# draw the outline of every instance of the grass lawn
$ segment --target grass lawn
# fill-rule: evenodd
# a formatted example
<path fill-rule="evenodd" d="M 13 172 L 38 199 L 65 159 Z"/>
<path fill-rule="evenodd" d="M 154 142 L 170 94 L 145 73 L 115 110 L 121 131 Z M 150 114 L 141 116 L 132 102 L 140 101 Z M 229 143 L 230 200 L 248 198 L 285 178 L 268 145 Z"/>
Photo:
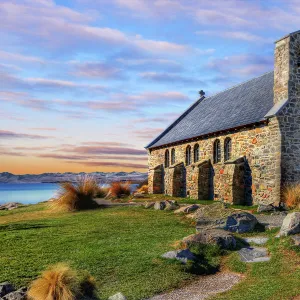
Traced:
<path fill-rule="evenodd" d="M 154 294 L 177 287 L 194 278 L 192 274 L 184 272 L 183 268 L 177 263 L 161 259 L 160 255 L 173 248 L 177 241 L 190 234 L 195 232 L 194 227 L 181 216 L 176 215 L 171 212 L 146 210 L 141 207 L 120 207 L 73 213 L 55 213 L 47 208 L 46 204 L 39 204 L 8 211 L 0 211 L 0 282 L 8 280 L 18 286 L 26 285 L 50 265 L 59 262 L 66 262 L 76 269 L 89 271 L 96 279 L 101 300 L 117 292 L 123 292 L 129 299 L 141 299 L 149 297 Z M 245 278 L 230 291 L 211 298 L 217 300 L 227 299 L 250 300 L 273 299 L 291 299 L 300 294 L 300 249 L 292 245 L 290 237 L 275 239 L 276 230 L 266 232 L 240 235 L 236 237 L 254 235 L 265 235 L 270 237 L 267 247 L 272 257 L 270 262 L 247 264 L 240 261 L 237 252 L 228 252 L 222 261 L 222 269 L 245 274 Z"/>
<path fill-rule="evenodd" d="M 0 213 L 0 282 L 7 280 L 18 286 L 26 285 L 35 278 L 49 265 L 59 262 L 67 262 L 76 269 L 87 270 L 96 278 L 99 288 L 101 299 L 106 299 L 111 295 L 117 292 L 122 292 L 130 299 L 139 299 L 147 297 L 164 290 L 177 286 L 185 280 L 191 279 L 193 275 L 184 272 L 179 264 L 160 259 L 160 255 L 173 248 L 172 245 L 178 240 L 194 232 L 194 228 L 174 214 L 161 211 L 147 210 L 142 208 L 124 207 L 101 209 L 75 213 L 65 213 L 58 216 L 47 210 L 44 204 L 40 204 Z"/>
<path fill-rule="evenodd" d="M 282 238 L 275 238 L 277 231 L 273 230 L 264 233 L 248 234 L 247 236 L 255 235 L 263 236 L 267 236 L 270 238 L 266 245 L 261 247 L 267 247 L 271 256 L 271 260 L 267 262 L 247 264 L 240 261 L 238 253 L 234 252 L 224 259 L 224 268 L 234 272 L 242 273 L 245 275 L 245 279 L 228 292 L 218 295 L 212 298 L 214 300 L 239 300 L 243 299 L 248 300 L 279 300 L 289 300 L 296 296 L 300 296 L 300 247 L 293 246 L 290 237 Z M 240 236 L 246 236 L 245 234 Z"/>

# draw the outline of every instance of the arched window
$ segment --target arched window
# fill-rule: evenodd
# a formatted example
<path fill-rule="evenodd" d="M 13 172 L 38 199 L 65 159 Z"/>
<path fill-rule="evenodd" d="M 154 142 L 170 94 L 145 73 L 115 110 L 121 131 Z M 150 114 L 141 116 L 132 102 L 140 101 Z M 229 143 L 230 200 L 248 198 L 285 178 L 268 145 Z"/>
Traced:
<path fill-rule="evenodd" d="M 176 158 L 175 153 L 175 151 L 174 147 L 171 151 L 171 163 L 172 165 L 175 164 Z"/>
<path fill-rule="evenodd" d="M 232 143 L 231 139 L 230 138 L 226 138 L 224 144 L 224 160 L 226 161 L 230 159 L 231 159 Z"/>
<path fill-rule="evenodd" d="M 215 139 L 213 152 L 214 158 L 213 156 L 214 163 L 222 162 L 221 161 L 221 151 L 220 140 L 217 139 L 216 141 Z"/>
<path fill-rule="evenodd" d="M 170 162 L 169 150 L 166 150 L 165 155 L 165 165 L 166 169 L 168 166 L 169 168 Z"/>
<path fill-rule="evenodd" d="M 195 163 L 199 161 L 199 144 L 196 144 L 194 147 L 194 161 Z"/>
<path fill-rule="evenodd" d="M 187 146 L 186 151 L 186 165 L 190 165 L 191 163 L 191 146 Z"/>

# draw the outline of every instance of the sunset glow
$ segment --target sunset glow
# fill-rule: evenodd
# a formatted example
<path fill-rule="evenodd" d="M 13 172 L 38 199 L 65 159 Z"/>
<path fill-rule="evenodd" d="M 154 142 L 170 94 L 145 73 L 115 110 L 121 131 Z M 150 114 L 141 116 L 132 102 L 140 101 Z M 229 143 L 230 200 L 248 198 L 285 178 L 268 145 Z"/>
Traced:
<path fill-rule="evenodd" d="M 17 174 L 52 172 L 147 171 L 147 155 L 144 147 L 199 97 L 198 91 L 203 89 L 208 96 L 216 92 L 269 71 L 273 69 L 273 42 L 287 33 L 300 28 L 300 9 L 295 0 L 281 1 L 220 1 L 176 0 L 172 1 L 158 0 L 94 0 L 59 1 L 45 0 L 0 0 L 1 37 L 0 56 L 0 172 L 8 171 Z"/>

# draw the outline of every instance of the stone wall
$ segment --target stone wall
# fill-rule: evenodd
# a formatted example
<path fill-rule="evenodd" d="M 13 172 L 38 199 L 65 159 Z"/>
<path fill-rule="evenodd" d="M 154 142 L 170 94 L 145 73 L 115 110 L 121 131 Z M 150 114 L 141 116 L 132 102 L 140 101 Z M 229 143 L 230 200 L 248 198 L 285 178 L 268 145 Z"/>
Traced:
<path fill-rule="evenodd" d="M 274 99 L 275 103 L 281 99 L 288 99 L 287 103 L 280 112 L 277 119 L 278 119 L 282 140 L 282 153 L 281 157 L 282 167 L 282 186 L 296 182 L 300 182 L 300 68 L 299 64 L 300 52 L 300 32 L 297 32 L 286 37 L 276 43 L 275 54 L 275 74 L 274 91 L 275 95 Z"/>
<path fill-rule="evenodd" d="M 223 200 L 231 203 L 241 201 L 240 196 L 236 200 L 237 194 L 238 186 L 248 195 L 243 198 L 243 202 L 264 203 L 279 202 L 280 190 L 280 139 L 277 119 L 273 117 L 268 124 L 262 124 L 256 127 L 246 128 L 236 131 L 205 138 L 200 138 L 189 143 L 180 143 L 174 146 L 164 147 L 157 149 L 148 150 L 148 163 L 150 170 L 159 165 L 164 164 L 164 155 L 166 150 L 174 148 L 176 152 L 176 164 L 181 163 L 185 165 L 185 150 L 189 144 L 192 148 L 192 158 L 195 144 L 198 143 L 200 147 L 200 161 L 189 166 L 185 166 L 186 169 L 186 184 L 185 195 L 196 199 L 200 199 L 206 197 L 210 198 L 210 193 L 213 192 L 214 199 L 219 200 Z M 231 164 L 224 162 L 224 142 L 226 137 L 232 138 L 232 160 L 244 157 L 247 167 L 243 164 L 244 169 L 239 171 L 240 166 L 234 163 Z M 222 152 L 222 158 L 220 163 L 213 164 L 213 144 L 216 139 L 220 139 Z M 171 191 L 170 181 L 165 179 L 165 191 L 174 196 Z M 203 167 L 201 169 L 201 164 L 207 164 L 207 168 Z M 151 172 L 149 172 L 149 179 L 151 183 Z M 211 181 L 207 178 L 208 174 L 211 176 Z M 248 176 L 244 176 L 246 170 Z M 166 173 L 169 168 L 165 168 Z M 208 184 L 212 185 L 211 189 Z M 249 183 L 252 184 L 250 188 Z"/>

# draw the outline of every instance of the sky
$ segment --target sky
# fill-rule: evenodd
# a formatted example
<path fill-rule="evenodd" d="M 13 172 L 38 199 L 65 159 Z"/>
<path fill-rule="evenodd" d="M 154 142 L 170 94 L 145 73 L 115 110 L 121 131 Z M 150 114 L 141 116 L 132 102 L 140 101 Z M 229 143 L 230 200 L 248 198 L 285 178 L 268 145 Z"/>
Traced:
<path fill-rule="evenodd" d="M 289 33 L 300 29 L 300 9 L 299 0 L 245 1 L 231 0 L 69 0 L 0 0 L 0 171 L 18 174 L 53 172 L 78 172 L 147 171 L 147 154 L 144 147 L 199 97 L 198 91 L 204 90 L 207 96 L 272 70 L 273 62 L 274 41 Z"/>

